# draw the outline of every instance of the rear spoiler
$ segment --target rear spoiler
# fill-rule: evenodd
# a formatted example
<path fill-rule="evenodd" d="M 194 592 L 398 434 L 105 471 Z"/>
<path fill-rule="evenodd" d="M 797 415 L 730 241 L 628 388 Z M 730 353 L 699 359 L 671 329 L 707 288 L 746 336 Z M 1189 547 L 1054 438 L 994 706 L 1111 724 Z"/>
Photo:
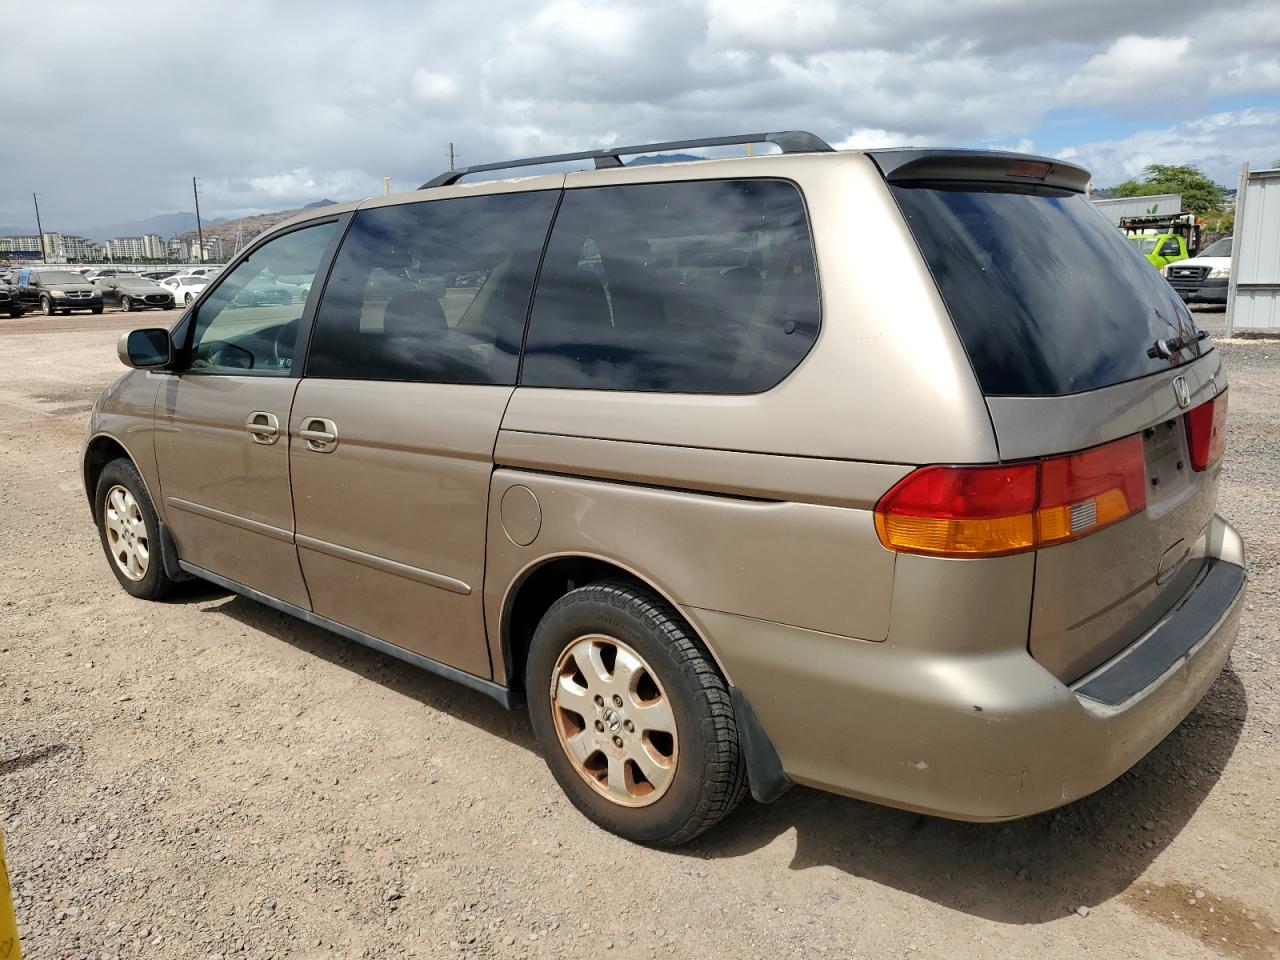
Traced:
<path fill-rule="evenodd" d="M 873 150 L 867 152 L 889 182 L 946 180 L 1000 182 L 1044 185 L 1081 193 L 1085 191 L 1091 176 L 1088 171 L 1076 165 L 1052 158 L 1010 152 L 973 150 L 906 149 Z"/>

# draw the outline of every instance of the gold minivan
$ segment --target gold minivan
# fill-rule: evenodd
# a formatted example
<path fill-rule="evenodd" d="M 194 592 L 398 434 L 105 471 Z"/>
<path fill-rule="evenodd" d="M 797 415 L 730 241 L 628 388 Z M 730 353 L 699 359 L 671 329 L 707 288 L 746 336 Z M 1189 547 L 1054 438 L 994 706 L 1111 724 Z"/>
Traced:
<path fill-rule="evenodd" d="M 212 282 L 172 329 L 139 329 L 121 336 L 118 355 L 132 369 L 102 394 L 91 415 L 83 478 L 110 567 L 129 594 L 155 600 L 195 576 L 482 691 L 512 709 L 527 704 L 541 755 L 572 802 L 598 825 L 644 844 L 686 842 L 727 815 L 747 791 L 767 802 L 794 782 L 951 818 L 995 821 L 1053 808 L 1105 786 L 1147 753 L 1187 715 L 1223 668 L 1236 634 L 1246 581 L 1241 538 L 1216 512 L 1228 395 L 1222 360 L 1171 288 L 1085 198 L 1087 171 L 1058 160 L 987 151 L 915 150 L 836 152 L 811 134 L 793 132 L 619 148 L 450 171 L 414 192 L 315 209 L 259 238 Z M 626 166 L 625 155 L 762 141 L 778 147 L 769 155 Z M 459 184 L 468 173 L 588 159 L 597 169 Z"/>

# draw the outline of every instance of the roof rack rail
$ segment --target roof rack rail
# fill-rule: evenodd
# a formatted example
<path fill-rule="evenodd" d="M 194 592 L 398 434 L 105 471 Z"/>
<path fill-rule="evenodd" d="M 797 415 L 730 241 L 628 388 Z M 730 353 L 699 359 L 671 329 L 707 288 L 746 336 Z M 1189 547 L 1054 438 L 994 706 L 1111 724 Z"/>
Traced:
<path fill-rule="evenodd" d="M 826 152 L 834 150 L 828 143 L 811 133 L 803 131 L 783 131 L 641 144 L 481 164 L 450 170 L 423 184 L 419 189 L 453 185 L 463 177 L 474 173 L 590 159 L 594 160 L 596 169 L 623 166 L 622 156 L 654 152 L 756 143 L 774 143 L 785 153 Z"/>

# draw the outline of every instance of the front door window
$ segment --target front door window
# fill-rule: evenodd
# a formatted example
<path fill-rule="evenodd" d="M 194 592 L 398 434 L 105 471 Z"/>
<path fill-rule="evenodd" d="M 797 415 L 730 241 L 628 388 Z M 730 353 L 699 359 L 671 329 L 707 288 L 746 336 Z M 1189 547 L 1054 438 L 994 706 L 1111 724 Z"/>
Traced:
<path fill-rule="evenodd" d="M 189 368 L 193 372 L 290 376 L 297 353 L 301 317 L 315 276 L 335 233 L 336 221 L 292 231 L 264 244 L 238 264 L 200 306 L 195 319 Z"/>

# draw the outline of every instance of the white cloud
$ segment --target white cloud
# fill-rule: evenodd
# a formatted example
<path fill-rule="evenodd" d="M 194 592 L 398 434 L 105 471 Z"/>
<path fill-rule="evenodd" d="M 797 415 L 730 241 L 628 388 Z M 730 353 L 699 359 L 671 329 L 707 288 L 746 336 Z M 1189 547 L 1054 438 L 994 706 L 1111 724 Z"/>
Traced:
<path fill-rule="evenodd" d="M 1076 104 L 1117 103 L 1168 96 L 1172 92 L 1180 92 L 1187 82 L 1183 59 L 1192 44 L 1187 36 L 1167 37 L 1124 36 L 1112 43 L 1105 52 L 1093 56 L 1080 68 L 1065 86 L 1065 95 Z M 1177 90 L 1170 90 L 1171 83 Z"/>
<path fill-rule="evenodd" d="M 929 138 L 922 135 L 913 135 L 877 128 L 856 128 L 843 140 L 833 141 L 831 145 L 838 149 L 871 149 L 907 146 L 929 146 Z"/>
<path fill-rule="evenodd" d="M 452 101 L 458 94 L 458 82 L 450 75 L 434 72 L 419 67 L 414 70 L 412 81 L 412 93 L 420 101 L 427 103 L 436 103 Z"/>

